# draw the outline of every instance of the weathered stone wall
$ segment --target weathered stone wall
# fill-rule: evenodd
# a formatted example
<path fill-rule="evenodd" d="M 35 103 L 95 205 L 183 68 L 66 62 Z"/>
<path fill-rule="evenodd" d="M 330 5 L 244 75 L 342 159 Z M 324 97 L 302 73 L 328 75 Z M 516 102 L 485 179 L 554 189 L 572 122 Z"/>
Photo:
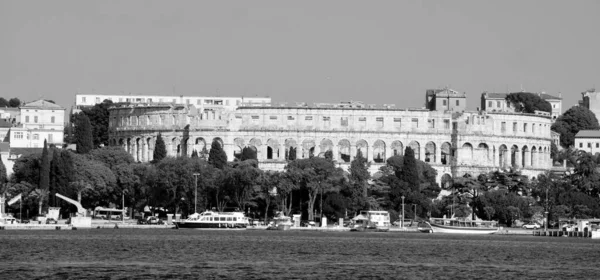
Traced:
<path fill-rule="evenodd" d="M 110 145 L 120 145 L 132 154 L 136 160 L 144 162 L 152 160 L 153 147 L 157 134 L 161 132 L 169 156 L 191 155 L 194 150 L 200 152 L 209 150 L 211 142 L 216 139 L 221 142 L 230 161 L 245 147 L 255 148 L 262 168 L 282 170 L 293 146 L 296 150 L 296 159 L 320 155 L 331 149 L 335 161 L 345 168 L 359 149 L 368 160 L 373 162 L 372 172 L 376 172 L 385 159 L 397 154 L 402 154 L 407 146 L 413 147 L 416 157 L 429 163 L 438 171 L 439 182 L 443 181 L 442 177 L 455 177 L 470 173 L 474 175 L 512 166 L 522 169 L 525 175 L 534 176 L 550 168 L 551 123 L 549 117 L 526 114 L 477 112 L 448 112 L 419 110 L 286 107 L 245 107 L 230 111 L 199 111 L 192 106 L 152 106 L 119 107 L 110 109 Z"/>

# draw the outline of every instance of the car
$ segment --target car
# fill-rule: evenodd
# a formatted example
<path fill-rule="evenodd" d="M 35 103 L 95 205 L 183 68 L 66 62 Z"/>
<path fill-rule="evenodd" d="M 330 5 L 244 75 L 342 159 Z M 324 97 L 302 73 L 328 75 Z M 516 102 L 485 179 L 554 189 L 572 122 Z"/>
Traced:
<path fill-rule="evenodd" d="M 46 224 L 58 224 L 58 221 L 53 218 L 47 218 L 46 220 Z"/>
<path fill-rule="evenodd" d="M 161 225 L 165 223 L 160 219 L 158 217 L 152 216 L 150 217 L 148 217 L 147 221 L 146 219 L 146 224 L 155 225 Z"/>
<path fill-rule="evenodd" d="M 540 225 L 539 225 L 535 223 L 527 223 L 522 226 L 522 228 L 527 229 L 539 229 L 541 228 Z"/>

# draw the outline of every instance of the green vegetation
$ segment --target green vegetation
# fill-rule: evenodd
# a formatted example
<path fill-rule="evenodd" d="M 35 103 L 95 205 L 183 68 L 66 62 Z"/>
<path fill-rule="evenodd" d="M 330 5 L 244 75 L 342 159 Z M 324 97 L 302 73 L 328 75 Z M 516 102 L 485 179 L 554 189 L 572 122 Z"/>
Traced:
<path fill-rule="evenodd" d="M 565 148 L 568 148 L 574 145 L 574 136 L 581 130 L 595 130 L 600 129 L 600 126 L 596 117 L 595 114 L 585 107 L 579 106 L 574 106 L 568 110 L 555 121 L 551 128 L 554 131 L 560 133 L 560 145 Z"/>
<path fill-rule="evenodd" d="M 532 115 L 536 111 L 542 111 L 546 112 L 551 113 L 552 109 L 551 104 L 536 94 L 527 92 L 517 92 L 515 93 L 511 93 L 507 95 L 506 100 L 508 102 L 514 107 L 516 112 L 531 113 Z"/>
<path fill-rule="evenodd" d="M 93 146 L 92 128 L 88 117 L 84 114 L 78 114 L 75 119 L 75 139 L 76 149 L 78 153 L 83 154 L 89 153 L 93 149 L 94 145 Z"/>
<path fill-rule="evenodd" d="M 21 103 L 21 101 L 17 98 L 11 98 L 11 99 L 7 101 L 5 98 L 1 97 L 0 98 L 0 107 L 9 107 L 16 108 L 20 107 Z"/>
<path fill-rule="evenodd" d="M 161 134 L 162 133 L 159 133 L 156 140 L 155 147 L 153 153 L 153 162 L 159 162 L 167 156 L 167 153 L 165 143 Z"/>

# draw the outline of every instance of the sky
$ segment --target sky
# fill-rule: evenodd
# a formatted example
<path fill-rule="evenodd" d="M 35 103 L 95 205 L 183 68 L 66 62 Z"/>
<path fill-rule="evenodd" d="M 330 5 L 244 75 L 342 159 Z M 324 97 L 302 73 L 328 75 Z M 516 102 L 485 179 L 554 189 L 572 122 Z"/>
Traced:
<path fill-rule="evenodd" d="M 425 1 L 354 1 L 350 0 L 292 1 L 137 1 L 14 1 L 0 0 L 0 96 L 7 99 L 16 97 L 25 102 L 45 98 L 68 108 L 73 105 L 75 93 L 134 94 L 168 94 L 202 96 L 269 96 L 275 103 L 361 101 L 370 104 L 396 104 L 397 108 L 424 107 L 426 89 L 448 87 L 467 94 L 469 109 L 478 108 L 481 92 L 543 91 L 551 95 L 562 96 L 564 110 L 576 104 L 584 90 L 600 86 L 600 1 L 592 0 Z"/>

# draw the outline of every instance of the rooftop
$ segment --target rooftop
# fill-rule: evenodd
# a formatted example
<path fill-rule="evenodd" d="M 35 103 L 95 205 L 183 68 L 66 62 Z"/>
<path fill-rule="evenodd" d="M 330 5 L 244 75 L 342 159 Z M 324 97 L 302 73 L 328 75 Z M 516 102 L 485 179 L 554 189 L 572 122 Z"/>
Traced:
<path fill-rule="evenodd" d="M 486 94 L 488 99 L 505 99 L 506 97 L 509 93 L 494 93 L 484 92 L 484 94 Z M 539 93 L 535 93 L 529 92 L 528 93 L 534 94 L 539 96 L 545 100 L 563 100 L 561 99 L 563 98 L 550 95 L 543 92 Z M 515 93 L 520 93 L 518 92 L 512 92 Z"/>
<path fill-rule="evenodd" d="M 575 138 L 600 138 L 600 130 L 580 130 L 575 136 Z"/>
<path fill-rule="evenodd" d="M 35 108 L 61 110 L 62 110 L 66 109 L 54 103 L 42 99 L 31 102 L 27 103 L 21 106 L 20 108 L 28 109 L 29 108 Z"/>

